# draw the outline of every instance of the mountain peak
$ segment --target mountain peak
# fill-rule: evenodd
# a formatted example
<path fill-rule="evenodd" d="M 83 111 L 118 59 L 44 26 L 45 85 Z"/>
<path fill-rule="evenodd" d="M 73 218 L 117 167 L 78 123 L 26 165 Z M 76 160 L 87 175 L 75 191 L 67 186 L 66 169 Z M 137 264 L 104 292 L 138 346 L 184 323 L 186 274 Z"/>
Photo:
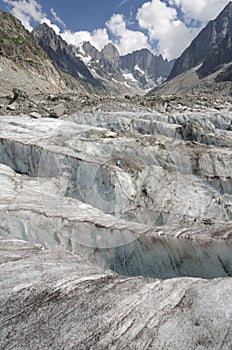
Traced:
<path fill-rule="evenodd" d="M 165 80 L 169 74 L 173 66 L 174 62 L 169 62 L 163 59 L 162 55 L 156 56 L 149 50 L 146 48 L 142 48 L 144 49 L 134 51 L 134 52 L 121 57 L 120 59 L 121 69 L 126 73 L 130 73 L 138 80 L 139 80 L 143 87 L 148 88 L 152 88 L 158 82 Z"/>
<path fill-rule="evenodd" d="M 99 60 L 100 56 L 100 53 L 95 46 L 94 46 L 88 41 L 84 41 L 78 48 L 78 49 L 82 54 L 86 56 L 90 56 L 91 58 L 95 60 Z"/>
<path fill-rule="evenodd" d="M 230 12 L 232 12 L 232 1 L 229 1 L 227 5 L 225 7 L 221 12 L 221 13 L 229 11 Z"/>
<path fill-rule="evenodd" d="M 54 63 L 57 68 L 63 72 L 68 74 L 80 81 L 87 81 L 93 86 L 99 86 L 101 89 L 101 83 L 96 80 L 92 75 L 82 60 L 79 59 L 76 54 L 76 48 L 69 44 L 58 35 L 55 32 L 52 28 L 47 25 L 48 24 L 43 23 L 36 27 L 32 32 L 33 35 L 39 44 L 49 56 Z"/>
<path fill-rule="evenodd" d="M 114 55 L 115 57 L 115 55 L 119 56 L 119 53 L 117 49 L 113 44 L 109 42 L 110 43 L 107 43 L 101 51 L 102 54 L 105 55 L 112 55 L 110 56 Z"/>
<path fill-rule="evenodd" d="M 232 2 L 230 1 L 217 17 L 213 20 L 208 23 L 192 42 L 189 46 L 176 61 L 172 70 L 168 78 L 170 80 L 175 77 L 179 75 L 192 68 L 196 67 L 204 62 L 210 51 L 214 48 L 218 46 L 221 41 L 225 38 L 228 32 L 232 27 Z"/>
<path fill-rule="evenodd" d="M 117 49 L 112 43 L 109 43 L 105 45 L 101 52 L 101 54 L 102 58 L 107 60 L 112 63 L 115 67 L 118 67 L 119 65 L 120 59 L 120 55 Z"/>

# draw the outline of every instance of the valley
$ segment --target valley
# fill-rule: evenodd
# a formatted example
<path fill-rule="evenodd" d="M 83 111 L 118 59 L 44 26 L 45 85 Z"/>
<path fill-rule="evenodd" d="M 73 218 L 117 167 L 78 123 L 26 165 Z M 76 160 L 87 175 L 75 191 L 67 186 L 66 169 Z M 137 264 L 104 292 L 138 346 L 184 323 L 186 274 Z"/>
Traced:
<path fill-rule="evenodd" d="M 0 349 L 113 349 L 228 350 L 232 348 L 232 109 L 230 66 L 230 26 L 232 15 L 232 4 L 230 1 L 221 14 L 207 25 L 180 57 L 171 61 L 155 55 L 145 48 L 122 56 L 114 45 L 109 43 L 100 51 L 86 41 L 78 47 L 68 44 L 45 23 L 39 24 L 30 34 L 15 17 L 1 11 L 0 50 L 0 315 Z M 210 37 L 207 50 L 203 50 L 205 37 Z"/>

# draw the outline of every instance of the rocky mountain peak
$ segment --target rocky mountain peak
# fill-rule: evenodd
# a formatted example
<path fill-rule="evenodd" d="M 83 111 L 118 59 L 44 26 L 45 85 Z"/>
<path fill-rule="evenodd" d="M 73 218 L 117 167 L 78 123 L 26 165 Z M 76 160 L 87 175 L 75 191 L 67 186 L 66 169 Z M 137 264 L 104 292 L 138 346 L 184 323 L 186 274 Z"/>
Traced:
<path fill-rule="evenodd" d="M 81 46 L 79 47 L 79 51 L 84 51 L 84 53 L 86 56 L 90 56 L 91 58 L 95 60 L 99 60 L 100 56 L 100 53 L 95 46 L 93 46 L 88 40 L 87 42 L 83 42 Z"/>
<path fill-rule="evenodd" d="M 54 30 L 47 25 L 43 23 L 35 28 L 32 32 L 33 36 L 48 55 L 58 69 L 62 70 L 61 71 L 70 75 L 76 79 L 92 86 L 101 88 L 101 83 L 94 78 L 89 70 L 81 59 L 77 56 L 75 47 L 69 44 L 58 35 L 54 31 Z"/>
<path fill-rule="evenodd" d="M 215 19 L 210 21 L 206 26 L 197 36 L 190 45 L 176 61 L 172 70 L 167 80 L 169 80 L 179 75 L 192 68 L 196 67 L 204 62 L 209 53 L 219 45 L 221 41 L 225 38 L 228 32 L 232 27 L 232 2 L 230 1 L 227 5 L 222 11 Z"/>
<path fill-rule="evenodd" d="M 112 84 L 117 84 L 116 90 L 122 93 L 130 93 L 132 88 L 133 92 L 139 92 L 152 88 L 158 81 L 160 82 L 166 79 L 172 69 L 174 61 L 169 62 L 161 56 L 156 56 L 146 48 L 139 50 L 124 56 L 120 56 L 119 52 L 113 44 L 109 43 L 100 51 L 89 42 L 82 42 L 77 48 L 69 45 L 49 27 L 44 23 L 33 30 L 33 35 L 41 46 L 48 54 L 50 58 L 54 61 L 56 66 L 63 71 L 71 74 L 74 78 L 79 79 L 80 75 L 85 77 L 86 81 L 89 80 L 90 74 L 96 79 L 107 85 L 107 89 L 111 89 Z M 72 57 L 71 62 L 69 57 Z"/>
<path fill-rule="evenodd" d="M 44 47 L 48 45 L 50 45 L 54 51 L 55 50 L 56 50 L 58 46 L 63 47 L 64 47 L 68 44 L 58 35 L 57 35 L 53 29 L 45 23 L 42 23 L 33 29 L 32 34 L 33 36 L 40 45 L 40 46 Z"/>
<path fill-rule="evenodd" d="M 120 55 L 117 49 L 112 43 L 109 43 L 102 49 L 101 54 L 102 58 L 105 59 L 110 62 L 116 67 L 118 67 L 120 62 Z"/>
<path fill-rule="evenodd" d="M 49 35 L 55 37 L 54 32 L 54 30 L 49 26 L 45 23 L 42 23 L 36 27 L 33 31 L 34 32 L 34 36 L 38 35 L 38 36 L 43 34 L 44 36 L 45 32 L 47 34 L 51 34 Z"/>
<path fill-rule="evenodd" d="M 131 73 L 135 79 L 139 80 L 143 87 L 148 88 L 152 88 L 160 80 L 165 80 L 170 73 L 174 63 L 174 61 L 170 61 L 164 60 L 163 55 L 155 56 L 151 51 L 146 48 L 142 48 L 144 49 L 133 51 L 135 52 L 120 57 L 120 65 L 121 69 L 127 73 Z"/>

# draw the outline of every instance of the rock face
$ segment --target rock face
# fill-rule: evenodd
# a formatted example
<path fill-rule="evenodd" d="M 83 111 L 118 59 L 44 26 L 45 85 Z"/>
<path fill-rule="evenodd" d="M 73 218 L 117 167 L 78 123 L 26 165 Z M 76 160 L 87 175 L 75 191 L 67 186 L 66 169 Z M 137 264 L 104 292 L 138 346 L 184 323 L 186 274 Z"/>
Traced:
<path fill-rule="evenodd" d="M 215 20 L 209 22 L 207 26 L 203 29 L 184 52 L 176 61 L 167 81 L 163 84 L 155 88 L 149 92 L 150 95 L 155 94 L 176 94 L 181 95 L 194 94 L 199 96 L 203 94 L 216 97 L 226 96 L 230 96 L 232 92 L 231 84 L 232 74 L 231 38 L 232 34 L 231 28 L 232 26 L 232 2 L 229 2 L 225 8 L 218 16 Z"/>
<path fill-rule="evenodd" d="M 104 47 L 100 53 L 99 65 L 103 68 L 104 74 L 109 74 L 112 80 L 112 78 L 113 78 L 118 81 L 124 82 L 124 78 L 120 70 L 120 56 L 118 51 L 116 47 L 110 43 Z"/>
<path fill-rule="evenodd" d="M 58 35 L 54 31 L 54 30 L 45 24 L 41 24 L 35 28 L 32 33 L 39 44 L 47 53 L 56 66 L 61 70 L 80 82 L 88 92 L 94 93 L 100 95 L 121 95 L 136 92 L 134 90 L 124 84 L 124 78 L 120 71 L 115 64 L 115 58 L 118 54 L 117 50 L 113 45 L 109 44 L 101 53 L 89 43 L 83 43 L 79 49 L 71 45 L 69 45 Z M 67 82 L 70 86 L 70 82 L 67 79 Z"/>
<path fill-rule="evenodd" d="M 175 60 L 169 61 L 163 59 L 162 55 L 156 56 L 151 53 L 148 49 L 141 49 L 129 54 L 120 57 L 120 66 L 123 71 L 127 74 L 132 74 L 134 78 L 140 82 L 144 89 L 152 88 L 158 82 L 160 83 L 165 80 L 169 75 L 173 67 Z"/>
<path fill-rule="evenodd" d="M 35 28 L 32 32 L 32 34 L 38 43 L 49 56 L 50 58 L 56 66 L 58 68 L 64 72 L 69 74 L 75 78 L 75 79 L 82 80 L 95 87 L 103 88 L 100 82 L 95 79 L 90 72 L 83 62 L 77 57 L 75 52 L 75 48 L 68 44 L 59 36 L 55 33 L 53 29 L 48 26 L 47 24 L 43 23 Z"/>
<path fill-rule="evenodd" d="M 0 19 L 1 23 L 0 34 L 0 56 L 1 78 L 1 83 L 5 86 L 0 90 L 6 91 L 12 77 L 11 85 L 11 89 L 18 86 L 17 85 L 13 86 L 14 82 L 20 84 L 20 81 L 24 79 L 31 81 L 30 88 L 38 86 L 43 91 L 49 88 L 57 91 L 65 91 L 66 87 L 64 81 L 49 59 L 47 55 L 37 44 L 29 32 L 22 26 L 21 22 L 11 15 L 0 10 Z M 8 79 L 4 76 L 8 74 Z"/>
<path fill-rule="evenodd" d="M 198 70 L 198 74 L 200 78 L 204 78 L 209 75 L 217 71 L 223 67 L 223 66 L 232 62 L 231 46 L 232 44 L 232 30 L 226 34 L 226 35 L 224 39 L 212 50 L 211 49 L 211 53 L 207 56 L 202 65 Z M 228 67 L 225 69 L 228 70 Z"/>
<path fill-rule="evenodd" d="M 54 41 L 65 47 L 65 50 L 69 52 L 68 56 L 75 55 L 74 60 L 70 64 L 73 70 L 75 66 L 75 60 L 81 61 L 83 66 L 98 80 L 111 92 L 118 94 L 120 88 L 123 93 L 132 93 L 131 86 L 136 93 L 146 90 L 158 83 L 166 79 L 170 72 L 174 64 L 174 60 L 169 62 L 161 56 L 154 56 L 149 50 L 145 49 L 139 50 L 125 56 L 120 56 L 116 47 L 110 43 L 105 46 L 100 52 L 92 45 L 88 42 L 84 42 L 76 49 L 66 43 L 58 36 L 47 25 L 43 24 L 35 28 L 33 32 L 35 37 L 43 48 L 54 62 L 58 65 L 60 69 L 63 69 L 63 59 L 61 53 L 57 56 L 51 53 L 54 47 Z M 79 71 L 80 67 L 76 65 L 77 74 L 85 76 L 88 82 L 89 76 Z M 66 67 L 65 72 L 70 69 Z M 61 59 L 61 65 L 58 64 Z M 115 90 L 118 84 L 118 88 L 115 92 Z"/>
<path fill-rule="evenodd" d="M 106 83 L 104 84 L 108 84 L 109 88 L 115 84 L 119 85 L 123 93 L 129 92 L 128 93 L 132 92 L 129 85 L 128 88 L 125 84 L 125 80 L 120 69 L 120 58 L 119 53 L 116 47 L 110 43 L 105 46 L 100 52 L 93 46 L 88 42 L 83 42 L 77 49 L 77 54 L 80 58 L 82 60 L 87 64 L 89 68 L 93 73 L 95 75 L 100 79 Z M 136 92 L 136 90 L 133 91 Z"/>
<path fill-rule="evenodd" d="M 84 45 L 83 43 L 82 48 L 86 54 L 91 56 L 93 60 L 92 65 L 92 69 L 94 69 L 103 77 L 108 73 L 115 79 L 122 82 L 128 86 L 132 86 L 137 90 L 142 91 L 147 90 L 155 85 L 160 83 L 167 78 L 174 64 L 174 60 L 169 62 L 161 56 L 155 56 L 147 49 L 142 49 L 124 56 L 119 56 L 119 52 L 112 44 L 108 44 L 102 51 L 97 54 L 95 50 L 90 49 L 89 45 Z M 95 62 L 99 59 L 100 66 Z M 104 71 L 100 70 L 103 66 Z"/>
<path fill-rule="evenodd" d="M 231 30 L 232 24 L 232 4 L 231 0 L 228 4 L 215 20 L 209 22 L 205 28 L 201 31 L 191 44 L 184 52 L 176 61 L 172 70 L 168 78 L 169 80 L 174 78 L 192 68 L 196 67 L 201 64 L 205 62 L 205 67 L 207 67 L 207 72 L 203 67 L 200 71 L 200 75 L 203 76 L 211 73 L 218 67 L 217 64 L 220 63 L 227 63 L 228 55 L 225 61 L 223 58 L 223 52 L 221 58 L 217 57 L 215 61 L 209 58 L 214 54 L 216 50 L 220 57 L 221 44 L 224 48 L 226 43 L 222 43 L 223 40 Z M 218 60 L 223 60 L 220 62 Z"/>
<path fill-rule="evenodd" d="M 94 46 L 89 43 L 91 42 L 83 42 L 83 43 L 79 48 L 79 52 L 83 51 L 82 52 L 83 54 L 91 57 L 92 59 L 96 61 L 100 59 L 100 53 Z"/>
<path fill-rule="evenodd" d="M 110 43 L 109 43 L 102 49 L 101 54 L 102 59 L 104 59 L 112 63 L 112 65 L 116 68 L 118 68 L 120 63 L 120 56 L 118 51 L 115 46 Z"/>

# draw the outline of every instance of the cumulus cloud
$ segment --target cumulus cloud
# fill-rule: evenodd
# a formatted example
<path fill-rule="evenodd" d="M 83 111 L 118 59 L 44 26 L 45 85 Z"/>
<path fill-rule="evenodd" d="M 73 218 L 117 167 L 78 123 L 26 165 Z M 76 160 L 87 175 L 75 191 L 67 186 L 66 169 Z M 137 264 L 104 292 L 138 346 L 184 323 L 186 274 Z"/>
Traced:
<path fill-rule="evenodd" d="M 180 8 L 185 17 L 186 22 L 190 21 L 189 20 L 189 19 L 193 19 L 204 22 L 208 22 L 210 20 L 215 18 L 223 9 L 227 4 L 229 0 L 196 0 L 192 1 L 188 0 L 169 0 L 168 3 L 172 6 L 176 6 Z"/>
<path fill-rule="evenodd" d="M 62 38 L 70 44 L 76 46 L 80 45 L 83 41 L 88 41 L 100 51 L 107 43 L 112 42 L 116 46 L 122 56 L 123 55 L 128 53 L 143 48 L 151 48 L 146 35 L 139 31 L 134 31 L 127 29 L 126 25 L 126 21 L 122 14 L 114 14 L 106 23 L 106 28 L 97 29 L 92 32 L 86 31 L 80 31 L 74 32 L 67 30 L 60 34 Z M 112 38 L 111 40 L 109 36 L 108 31 L 111 33 Z"/>
<path fill-rule="evenodd" d="M 93 31 L 91 36 L 92 38 L 92 40 L 97 49 L 100 50 L 108 43 L 109 43 L 110 40 L 108 35 L 106 27 L 102 29 L 98 29 Z"/>
<path fill-rule="evenodd" d="M 136 50 L 143 48 L 151 48 L 150 44 L 148 43 L 148 39 L 146 35 L 143 32 L 130 30 L 126 27 L 126 21 L 123 16 L 122 14 L 114 14 L 110 19 L 110 20 L 106 22 L 106 26 L 111 33 L 113 34 L 114 38 L 113 42 L 118 49 L 121 55 L 123 55 Z"/>
<path fill-rule="evenodd" d="M 81 31 L 73 32 L 69 30 L 65 30 L 61 35 L 62 38 L 67 42 L 75 46 L 81 45 L 80 44 L 85 41 L 88 41 L 99 50 L 100 50 L 110 41 L 109 38 L 106 28 L 102 28 L 104 29 L 97 29 L 92 32 L 85 31 Z"/>
<path fill-rule="evenodd" d="M 8 5 L 12 6 L 12 11 L 11 9 L 12 14 L 22 22 L 26 29 L 30 31 L 33 29 L 31 22 L 32 20 L 40 22 L 45 16 L 45 15 L 42 10 L 42 6 L 35 0 L 2 0 Z"/>
<path fill-rule="evenodd" d="M 40 4 L 35 0 L 2 0 L 6 3 L 12 7 L 11 12 L 14 16 L 20 20 L 24 26 L 24 27 L 30 31 L 32 31 L 33 27 L 31 23 L 34 22 L 41 23 L 45 23 L 51 27 L 59 36 L 60 32 L 60 28 L 55 24 L 51 22 L 51 21 L 43 11 L 42 8 L 41 4 Z M 57 14 L 52 8 L 51 12 L 55 21 L 64 26 L 66 26 L 64 24 Z"/>
<path fill-rule="evenodd" d="M 200 29 L 192 28 L 188 28 L 185 23 L 181 22 L 178 18 L 177 10 L 173 7 L 167 6 L 167 4 L 159 0 L 153 0 L 150 2 L 145 2 L 142 6 L 138 11 L 136 17 L 141 28 L 143 28 L 147 30 L 151 42 L 158 41 L 158 50 L 165 58 L 171 59 L 179 56 L 188 45 L 195 36 Z"/>

